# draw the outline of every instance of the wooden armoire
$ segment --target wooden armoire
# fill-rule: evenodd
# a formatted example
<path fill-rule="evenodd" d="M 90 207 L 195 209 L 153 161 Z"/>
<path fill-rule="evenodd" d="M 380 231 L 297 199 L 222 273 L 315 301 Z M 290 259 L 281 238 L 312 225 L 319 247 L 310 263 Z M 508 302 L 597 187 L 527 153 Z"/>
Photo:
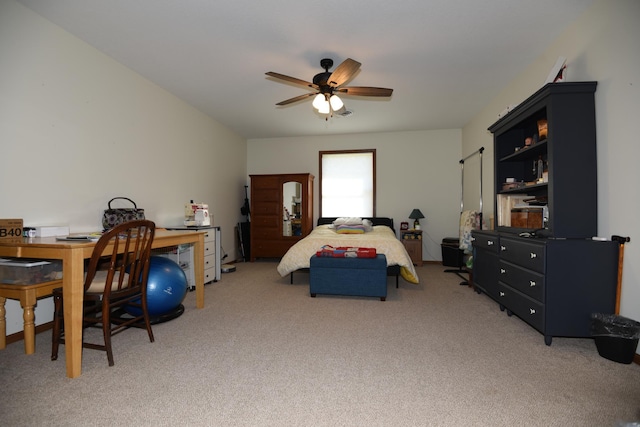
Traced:
<path fill-rule="evenodd" d="M 314 176 L 308 173 L 284 174 L 250 175 L 251 181 L 251 213 L 250 232 L 251 262 L 258 258 L 278 258 L 284 256 L 288 249 L 311 232 L 313 225 L 313 186 Z"/>

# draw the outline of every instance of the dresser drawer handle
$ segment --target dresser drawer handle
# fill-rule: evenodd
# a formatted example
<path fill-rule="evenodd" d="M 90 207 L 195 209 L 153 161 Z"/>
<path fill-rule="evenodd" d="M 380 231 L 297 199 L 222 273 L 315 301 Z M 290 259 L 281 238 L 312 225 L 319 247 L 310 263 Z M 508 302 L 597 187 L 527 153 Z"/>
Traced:
<path fill-rule="evenodd" d="M 505 295 L 505 293 L 501 291 L 500 290 L 499 295 L 500 297 L 504 297 Z"/>
<path fill-rule="evenodd" d="M 492 240 L 488 240 L 487 242 L 487 246 L 491 246 L 495 244 L 494 243 Z"/>
<path fill-rule="evenodd" d="M 508 249 L 503 245 L 501 245 L 500 248 L 501 251 L 505 251 Z"/>
<path fill-rule="evenodd" d="M 502 268 L 500 268 L 500 273 L 502 274 L 506 274 L 506 269 Z"/>
<path fill-rule="evenodd" d="M 536 314 L 536 310 L 531 308 L 530 309 L 530 315 L 532 315 Z"/>
<path fill-rule="evenodd" d="M 536 282 L 531 280 L 530 283 L 530 287 L 534 287 L 536 286 Z"/>
<path fill-rule="evenodd" d="M 530 258 L 533 259 L 537 258 L 537 254 L 532 252 L 530 254 Z"/>

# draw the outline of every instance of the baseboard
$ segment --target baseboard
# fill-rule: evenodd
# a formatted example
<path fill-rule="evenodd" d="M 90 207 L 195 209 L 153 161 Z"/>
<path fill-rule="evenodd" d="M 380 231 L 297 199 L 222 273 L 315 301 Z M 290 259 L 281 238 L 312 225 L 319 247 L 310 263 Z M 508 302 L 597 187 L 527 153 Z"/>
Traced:
<path fill-rule="evenodd" d="M 9 335 L 6 338 L 6 345 L 11 344 L 20 341 L 24 340 L 24 331 L 20 331 Z M 44 323 L 35 327 L 35 333 L 37 334 L 52 329 L 53 325 L 53 321 L 49 321 L 51 322 Z"/>
<path fill-rule="evenodd" d="M 640 354 L 636 353 L 634 357 L 633 363 L 640 365 Z"/>

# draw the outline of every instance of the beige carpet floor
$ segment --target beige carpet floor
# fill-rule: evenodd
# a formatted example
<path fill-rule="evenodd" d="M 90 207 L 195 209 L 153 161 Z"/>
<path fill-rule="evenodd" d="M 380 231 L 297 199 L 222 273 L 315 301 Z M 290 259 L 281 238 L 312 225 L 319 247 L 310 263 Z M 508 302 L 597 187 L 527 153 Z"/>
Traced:
<path fill-rule="evenodd" d="M 615 363 L 599 356 L 592 339 L 554 338 L 551 346 L 545 346 L 543 336 L 516 317 L 508 317 L 491 299 L 459 284 L 460 278 L 433 264 L 417 268 L 422 283 L 414 286 L 401 280 L 399 290 L 389 277 L 387 302 L 365 297 L 309 296 L 307 273 L 295 274 L 293 285 L 276 273 L 276 262 L 236 263 L 237 271 L 222 275 L 221 281 L 205 286 L 206 308 L 195 310 L 195 294 L 189 293 L 184 302 L 186 313 L 172 321 L 154 326 L 156 343 L 149 343 L 144 330 L 130 330 L 114 337 L 115 367 L 108 367 L 105 353 L 85 349 L 81 378 L 66 379 L 63 353 L 58 361 L 50 361 L 50 332 L 37 335 L 37 354 L 25 357 L 21 341 L 0 352 L 0 424 L 6 426 L 472 426 L 620 426 L 640 420 L 640 366 Z"/>

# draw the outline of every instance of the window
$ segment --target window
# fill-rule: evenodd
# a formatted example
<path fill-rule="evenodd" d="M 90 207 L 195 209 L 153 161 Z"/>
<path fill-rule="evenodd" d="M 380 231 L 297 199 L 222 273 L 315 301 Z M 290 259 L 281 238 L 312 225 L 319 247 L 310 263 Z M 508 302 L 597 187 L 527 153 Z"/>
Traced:
<path fill-rule="evenodd" d="M 319 155 L 319 166 L 320 176 L 319 189 L 320 217 L 375 217 L 376 196 L 376 149 L 361 150 L 321 151 Z"/>

